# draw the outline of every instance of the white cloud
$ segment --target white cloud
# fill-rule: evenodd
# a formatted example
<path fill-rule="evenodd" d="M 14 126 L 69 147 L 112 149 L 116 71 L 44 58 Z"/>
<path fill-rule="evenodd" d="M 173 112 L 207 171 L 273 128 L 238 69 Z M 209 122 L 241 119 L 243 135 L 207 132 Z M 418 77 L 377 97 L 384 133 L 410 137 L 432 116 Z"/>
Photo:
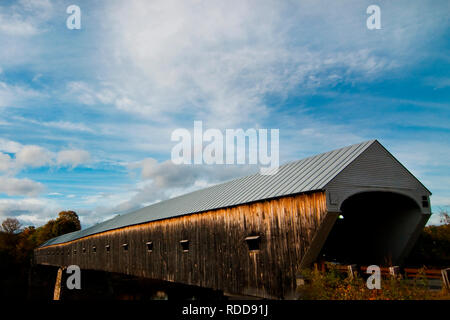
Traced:
<path fill-rule="evenodd" d="M 118 96 L 111 90 L 105 88 L 101 90 L 94 89 L 92 85 L 82 81 L 72 81 L 67 84 L 68 96 L 84 104 L 89 105 L 100 104 L 109 104 L 114 103 Z M 107 87 L 107 84 L 102 83 L 102 86 Z"/>
<path fill-rule="evenodd" d="M 395 73 L 401 66 L 417 64 L 419 50 L 430 34 L 436 36 L 434 25 L 443 27 L 442 16 L 431 4 L 424 11 L 418 3 L 399 2 L 383 4 L 383 31 L 368 33 L 365 27 L 365 2 L 347 1 L 344 5 L 322 0 L 291 2 L 257 1 L 129 1 L 110 0 L 107 5 L 101 4 L 102 19 L 96 20 L 106 28 L 91 28 L 89 33 L 96 41 L 94 58 L 86 49 L 92 39 L 80 45 L 84 59 L 70 60 L 79 53 L 75 46 L 71 56 L 49 51 L 37 42 L 20 40 L 47 30 L 46 23 L 54 10 L 49 0 L 21 0 L 0 15 L 0 42 L 4 43 L 0 55 L 6 75 L 16 64 L 40 66 L 34 71 L 46 78 L 53 70 L 50 65 L 75 65 L 81 69 L 86 61 L 98 61 L 90 74 L 98 75 L 98 79 L 69 82 L 62 94 L 104 114 L 102 121 L 108 121 L 118 115 L 111 112 L 113 108 L 153 121 L 148 123 L 126 121 L 103 125 L 103 130 L 91 129 L 88 125 L 67 121 L 29 121 L 35 125 L 81 132 L 101 133 L 108 138 L 108 147 L 104 146 L 105 141 L 91 141 L 111 158 L 125 161 L 134 158 L 137 151 L 143 157 L 167 153 L 171 127 L 188 120 L 186 114 L 201 119 L 211 127 L 254 127 L 277 114 L 265 101 L 267 96 L 289 97 L 313 92 L 318 88 L 344 83 L 354 85 L 375 80 L 382 74 Z M 119 194 L 100 193 L 84 199 L 91 205 L 102 205 L 105 209 L 98 208 L 85 216 L 87 221 L 92 221 L 115 208 L 126 210 L 230 178 L 247 174 L 246 169 L 227 169 L 223 167 L 181 167 L 149 158 L 129 166 L 140 172 L 143 181 Z M 281 134 L 290 138 L 279 143 L 297 159 L 299 151 L 310 154 L 366 139 L 367 133 L 352 124 L 332 125 L 303 116 L 276 123 L 284 125 Z M 0 170 L 11 173 L 20 161 L 23 166 L 57 165 L 74 167 L 89 162 L 91 155 L 85 150 L 50 151 L 37 146 L 27 146 L 0 138 L 0 151 L 19 155 L 16 162 L 14 156 L 0 155 Z M 40 94 L 30 88 L 0 82 L 0 106 L 12 106 Z M 49 65 L 41 59 L 57 56 L 65 57 Z M 74 139 L 74 135 L 52 135 L 53 140 Z M 412 163 L 431 161 L 429 157 L 411 159 Z M 78 72 L 68 72 L 76 78 Z"/>
<path fill-rule="evenodd" d="M 133 0 L 125 2 L 111 1 L 104 14 L 101 44 L 104 54 L 98 62 L 102 81 L 95 84 L 72 83 L 72 89 L 79 91 L 78 99 L 86 104 L 103 103 L 111 105 L 122 111 L 157 118 L 161 115 L 191 114 L 222 128 L 267 118 L 272 113 L 265 100 L 265 96 L 309 93 L 319 87 L 332 86 L 340 82 L 353 83 L 360 81 L 370 82 L 415 61 L 414 48 L 422 44 L 431 31 L 436 32 L 436 22 L 422 19 L 415 26 L 409 22 L 419 16 L 430 16 L 433 9 L 425 10 L 420 5 L 405 3 L 406 11 L 402 4 L 387 6 L 383 12 L 384 30 L 369 34 L 365 24 L 365 3 L 350 1 L 344 4 L 327 1 L 309 1 L 276 3 L 271 1 L 209 1 L 205 2 L 167 1 L 153 1 Z M 97 95 L 101 91 L 108 92 L 102 102 Z M 445 22 L 445 16 L 439 15 L 436 19 Z"/>
<path fill-rule="evenodd" d="M 43 94 L 35 90 L 21 86 L 17 85 L 11 85 L 0 81 L 0 107 L 8 107 L 15 106 L 20 103 L 29 99 L 37 97 L 41 97 Z"/>
<path fill-rule="evenodd" d="M 35 168 L 44 166 L 51 165 L 53 156 L 51 152 L 39 146 L 33 145 L 26 145 L 21 148 L 21 150 L 16 153 L 16 163 L 20 166 L 26 166 Z"/>
<path fill-rule="evenodd" d="M 9 153 L 13 153 L 16 157 L 12 157 L 8 154 L 0 152 L 0 182 L 0 195 L 5 194 L 9 196 L 14 196 L 33 197 L 40 194 L 45 191 L 45 186 L 41 183 L 27 178 L 21 179 L 14 177 L 18 172 L 27 167 L 35 168 L 54 165 L 75 167 L 86 163 L 90 161 L 90 155 L 87 151 L 74 149 L 72 150 L 65 150 L 58 153 L 51 152 L 44 148 L 34 145 L 25 145 L 12 141 L 4 139 L 0 139 L 0 151 L 5 151 Z M 60 193 L 48 193 L 47 197 L 54 197 L 63 196 Z M 36 216 L 23 217 L 21 218 L 28 221 L 34 221 Z M 71 198 L 72 194 L 67 197 Z"/>
<path fill-rule="evenodd" d="M 154 203 L 160 201 L 203 188 L 214 184 L 250 174 L 258 171 L 258 167 L 242 166 L 192 166 L 174 165 L 171 161 L 167 161 L 159 163 L 155 159 L 150 158 L 127 165 L 132 172 L 136 170 L 140 173 L 142 180 L 133 186 L 124 187 L 122 192 L 112 193 L 103 192 L 96 194 L 84 197 L 84 204 L 89 206 L 96 205 L 95 208 L 86 211 L 83 215 L 83 222 L 89 225 L 111 217 L 117 214 L 123 214 Z"/>
<path fill-rule="evenodd" d="M 14 166 L 13 162 L 11 158 L 8 154 L 5 154 L 0 152 L 0 172 L 9 172 Z"/>
<path fill-rule="evenodd" d="M 53 193 L 48 193 L 47 196 L 62 196 L 63 194 L 56 192 L 51 192 Z"/>
<path fill-rule="evenodd" d="M 0 220 L 12 217 L 19 219 L 23 226 L 33 225 L 37 226 L 45 224 L 48 220 L 56 218 L 57 213 L 62 210 L 55 202 L 49 199 L 37 198 L 28 198 L 24 199 L 0 199 Z"/>
<path fill-rule="evenodd" d="M 44 31 L 45 22 L 50 18 L 53 12 L 53 6 L 49 0 L 20 0 L 14 5 L 7 7 L 2 7 L 2 11 L 0 14 L 0 33 L 2 33 L 13 36 L 33 36 Z"/>
<path fill-rule="evenodd" d="M 65 150 L 63 151 L 58 152 L 57 157 L 57 164 L 61 166 L 70 166 L 73 168 L 83 164 L 85 164 L 89 162 L 91 158 L 90 153 L 84 150 Z"/>
<path fill-rule="evenodd" d="M 17 116 L 12 119 L 16 120 L 41 126 L 58 129 L 70 131 L 89 132 L 91 133 L 96 132 L 95 131 L 83 123 L 78 123 L 67 121 L 40 121 L 33 119 L 26 118 L 18 116 Z"/>
<path fill-rule="evenodd" d="M 39 32 L 35 25 L 29 21 L 24 20 L 23 17 L 17 15 L 9 16 L 4 15 L 0 13 L 0 32 L 16 36 L 30 36 L 35 35 Z"/>
<path fill-rule="evenodd" d="M 1 138 L 0 139 L 0 151 L 1 151 L 9 153 L 16 153 L 21 150 L 23 146 L 20 143 L 13 141 Z"/>
<path fill-rule="evenodd" d="M 84 124 L 82 123 L 76 123 L 65 121 L 55 121 L 51 122 L 42 122 L 41 125 L 60 129 L 64 130 L 68 130 L 84 132 L 94 132 L 94 130 L 93 130 Z"/>
<path fill-rule="evenodd" d="M 40 37 L 51 30 L 51 25 L 56 22 L 56 6 L 61 8 L 61 0 L 17 0 L 15 1 L 0 1 L 0 43 L 2 44 L 0 52 L 0 64 L 3 69 L 4 74 L 8 75 L 8 72 L 16 67 L 21 67 L 25 64 L 29 66 L 33 65 L 37 68 L 33 70 L 41 69 L 43 65 L 47 64 L 49 57 L 46 53 L 43 59 L 42 53 L 49 44 Z M 5 103 L 5 95 L 0 87 L 0 107 Z M 24 101 L 26 96 L 16 95 L 13 103 Z M 64 10 L 57 15 L 64 19 Z M 12 101 L 7 101 L 8 106 Z M 64 25 L 60 24 L 62 29 Z"/>
<path fill-rule="evenodd" d="M 137 184 L 136 187 L 128 192 L 122 202 L 116 202 L 116 204 L 110 212 L 126 212 L 147 205 L 206 187 L 222 182 L 254 173 L 258 172 L 258 167 L 244 165 L 240 166 L 202 165 L 176 165 L 169 161 L 159 162 L 152 158 L 148 158 L 141 161 L 127 165 L 131 171 L 137 170 L 141 175 L 142 181 Z"/>
<path fill-rule="evenodd" d="M 23 145 L 17 142 L 0 138 L 0 171 L 14 170 L 18 170 L 25 167 L 30 167 L 35 168 L 54 165 L 63 166 L 69 166 L 73 168 L 91 162 L 91 156 L 88 151 L 80 149 L 71 149 L 65 150 L 55 153 L 50 151 L 45 148 L 35 145 Z M 9 155 L 1 153 L 1 151 L 15 154 L 15 159 L 11 158 Z"/>
<path fill-rule="evenodd" d="M 3 176 L 0 176 L 0 193 L 4 193 L 10 196 L 34 196 L 44 191 L 44 187 L 41 183 L 33 181 L 29 179 L 20 179 Z"/>
<path fill-rule="evenodd" d="M 248 166 L 202 165 L 176 165 L 170 160 L 165 161 L 160 163 L 156 160 L 152 158 L 148 158 L 136 163 L 128 165 L 130 169 L 139 169 L 143 180 L 152 180 L 156 187 L 161 189 L 182 188 L 187 188 L 193 186 L 197 181 L 202 180 L 208 181 L 210 183 L 215 183 L 246 175 L 252 172 L 256 172 L 258 168 L 255 166 Z"/>

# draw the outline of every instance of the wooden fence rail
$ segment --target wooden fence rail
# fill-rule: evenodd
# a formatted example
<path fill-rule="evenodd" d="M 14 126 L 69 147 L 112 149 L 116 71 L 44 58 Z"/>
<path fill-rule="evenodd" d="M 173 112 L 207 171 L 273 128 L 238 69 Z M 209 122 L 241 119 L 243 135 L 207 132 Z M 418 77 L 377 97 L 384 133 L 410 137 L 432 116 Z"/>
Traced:
<path fill-rule="evenodd" d="M 427 279 L 440 279 L 442 282 L 443 288 L 450 290 L 450 286 L 449 282 L 450 276 L 450 268 L 440 269 L 411 268 L 401 268 L 397 266 L 393 266 L 389 267 L 380 267 L 380 272 L 382 277 L 386 278 L 391 277 L 396 277 L 402 273 L 406 279 L 410 279 L 415 278 L 419 276 L 423 276 Z M 321 263 L 320 265 L 316 264 L 315 267 L 323 272 L 333 270 L 344 273 L 347 273 L 349 277 L 353 278 L 356 272 L 360 272 L 360 274 L 366 274 L 367 272 L 368 266 L 358 266 L 354 264 L 350 265 L 341 265 L 329 263 Z M 400 271 L 403 270 L 403 273 Z"/>

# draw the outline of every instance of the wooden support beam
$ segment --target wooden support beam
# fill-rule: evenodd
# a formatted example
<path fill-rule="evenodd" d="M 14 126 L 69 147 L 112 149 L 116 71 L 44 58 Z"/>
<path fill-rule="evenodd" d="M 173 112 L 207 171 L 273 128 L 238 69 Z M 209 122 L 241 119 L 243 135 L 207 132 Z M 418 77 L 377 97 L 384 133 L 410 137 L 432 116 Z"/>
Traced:
<path fill-rule="evenodd" d="M 389 272 L 392 277 L 395 278 L 399 275 L 400 271 L 400 267 L 398 266 L 392 266 L 390 267 L 389 268 Z"/>
<path fill-rule="evenodd" d="M 324 244 L 340 213 L 338 212 L 327 212 L 325 216 L 321 222 L 319 228 L 314 235 L 311 243 L 299 265 L 299 270 L 309 267 L 317 258 Z"/>
<path fill-rule="evenodd" d="M 54 290 L 53 300 L 60 300 L 61 292 L 61 288 L 62 272 L 62 268 L 58 268 L 56 280 Z"/>
<path fill-rule="evenodd" d="M 348 265 L 347 268 L 348 276 L 350 280 L 353 280 L 356 275 L 357 271 L 357 265 L 355 264 L 350 264 L 352 265 Z"/>
<path fill-rule="evenodd" d="M 450 291 L 450 268 L 446 268 L 448 269 L 443 269 L 441 270 L 442 276 L 442 280 L 443 288 L 444 288 L 448 291 Z"/>

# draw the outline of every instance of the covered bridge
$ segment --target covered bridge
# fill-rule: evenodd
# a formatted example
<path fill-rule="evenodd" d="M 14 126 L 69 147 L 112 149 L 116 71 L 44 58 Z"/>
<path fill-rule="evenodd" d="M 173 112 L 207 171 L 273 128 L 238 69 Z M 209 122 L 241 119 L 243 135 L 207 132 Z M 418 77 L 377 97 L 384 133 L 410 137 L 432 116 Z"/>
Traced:
<path fill-rule="evenodd" d="M 431 214 L 429 198 L 431 194 L 417 179 L 376 140 L 372 140 L 289 163 L 280 167 L 276 175 L 257 174 L 234 180 L 154 204 L 134 212 L 119 216 L 89 228 L 51 239 L 35 250 L 35 263 L 57 266 L 78 265 L 81 269 L 100 270 L 211 288 L 225 293 L 272 298 L 289 298 L 295 290 L 295 277 L 299 270 L 320 259 L 345 263 L 376 264 L 399 264 L 408 253 Z"/>

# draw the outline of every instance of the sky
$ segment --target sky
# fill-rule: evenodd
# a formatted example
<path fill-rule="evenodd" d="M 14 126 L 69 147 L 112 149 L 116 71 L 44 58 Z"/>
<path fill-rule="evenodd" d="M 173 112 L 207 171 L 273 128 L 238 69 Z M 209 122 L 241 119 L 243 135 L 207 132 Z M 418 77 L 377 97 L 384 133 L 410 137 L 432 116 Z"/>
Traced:
<path fill-rule="evenodd" d="M 98 1 L 74 0 L 1 0 L 0 5 L 0 220 L 14 216 L 24 225 L 42 225 L 62 210 L 76 210 L 84 227 L 155 202 L 254 172 L 253 165 L 176 165 L 171 162 L 171 133 L 178 128 L 193 130 L 194 120 L 201 120 L 205 129 L 267 128 L 279 130 L 280 164 L 368 140 L 377 139 L 432 192 L 431 202 L 434 213 L 450 207 L 450 1 L 368 1 L 362 0 L 234 1 L 112 0 Z M 81 29 L 69 30 L 66 25 L 67 7 L 74 4 L 81 8 Z M 380 6 L 381 29 L 369 30 L 366 25 L 368 5 Z M 439 223 L 439 215 L 433 215 L 429 223 Z"/>

